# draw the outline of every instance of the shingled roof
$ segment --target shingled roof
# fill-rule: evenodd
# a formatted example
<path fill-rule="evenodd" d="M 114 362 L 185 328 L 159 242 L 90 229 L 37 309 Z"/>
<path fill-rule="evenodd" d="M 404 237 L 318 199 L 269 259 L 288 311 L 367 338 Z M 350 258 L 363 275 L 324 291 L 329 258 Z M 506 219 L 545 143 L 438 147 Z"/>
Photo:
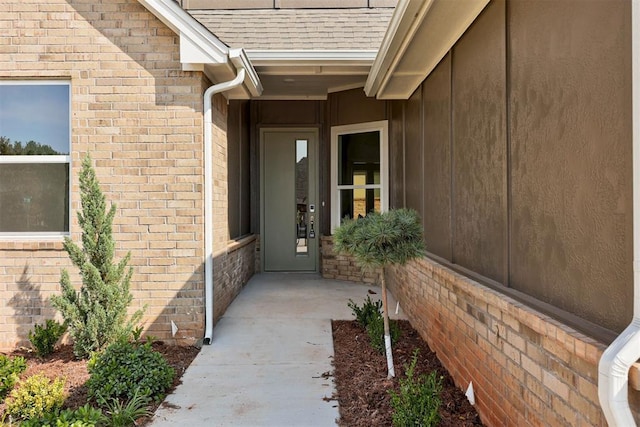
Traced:
<path fill-rule="evenodd" d="M 393 8 L 357 9 L 276 9 L 244 10 L 189 10 L 190 14 L 206 27 L 222 41 L 231 47 L 242 47 L 247 50 L 378 50 L 393 12 Z"/>

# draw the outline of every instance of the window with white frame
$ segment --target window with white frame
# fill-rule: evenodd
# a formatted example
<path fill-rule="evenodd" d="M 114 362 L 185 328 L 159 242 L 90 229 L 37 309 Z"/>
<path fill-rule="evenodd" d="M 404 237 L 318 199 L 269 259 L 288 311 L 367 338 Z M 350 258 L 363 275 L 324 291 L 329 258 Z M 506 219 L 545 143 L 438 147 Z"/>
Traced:
<path fill-rule="evenodd" d="M 70 218 L 70 184 L 71 108 L 70 81 L 44 81 L 30 80 L 26 81 L 0 81 L 0 239 L 58 236 L 68 234 Z"/>
<path fill-rule="evenodd" d="M 352 218 L 363 217 L 372 211 L 383 212 L 388 209 L 388 121 L 383 121 L 332 127 L 331 132 L 331 181 L 332 211 L 331 218 L 332 230 L 339 226 L 343 218 Z"/>

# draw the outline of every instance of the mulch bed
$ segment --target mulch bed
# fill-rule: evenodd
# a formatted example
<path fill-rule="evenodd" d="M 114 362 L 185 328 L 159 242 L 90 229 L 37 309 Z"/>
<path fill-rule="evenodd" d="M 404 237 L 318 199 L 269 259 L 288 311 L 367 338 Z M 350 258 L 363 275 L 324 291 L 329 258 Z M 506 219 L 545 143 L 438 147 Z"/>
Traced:
<path fill-rule="evenodd" d="M 52 379 L 59 377 L 65 377 L 65 391 L 69 394 L 63 407 L 74 409 L 84 405 L 87 401 L 87 388 L 84 384 L 88 380 L 89 376 L 87 369 L 87 360 L 79 360 L 74 357 L 72 345 L 60 345 L 53 354 L 41 359 L 32 351 L 28 349 L 19 349 L 7 354 L 9 357 L 20 356 L 25 357 L 27 364 L 27 370 L 21 374 L 21 378 L 25 379 L 35 374 L 41 373 Z M 200 350 L 195 347 L 168 345 L 160 341 L 156 341 L 152 345 L 155 350 L 163 354 L 167 361 L 176 371 L 176 377 L 171 388 L 167 393 L 171 393 L 176 386 L 180 384 L 182 375 Z M 4 404 L 0 402 L 0 420 L 4 411 Z M 150 409 L 154 412 L 158 405 L 154 405 Z M 142 422 L 148 420 L 138 420 Z"/>
<path fill-rule="evenodd" d="M 465 427 L 470 426 L 483 426 L 475 409 L 468 401 L 463 391 L 456 387 L 447 371 L 443 368 L 436 356 L 413 328 L 408 321 L 402 320 L 397 322 L 401 331 L 399 342 L 393 345 L 393 353 L 396 378 L 387 379 L 387 370 L 386 357 L 372 348 L 366 331 L 355 321 L 333 321 L 334 357 L 334 378 L 336 384 L 340 415 L 339 425 L 353 427 L 392 426 L 392 411 L 389 390 L 399 388 L 398 377 L 404 377 L 405 368 L 412 360 L 414 349 L 419 349 L 418 360 L 415 371 L 416 376 L 436 370 L 443 379 L 443 391 L 441 395 L 442 404 L 440 408 L 441 426 Z"/>

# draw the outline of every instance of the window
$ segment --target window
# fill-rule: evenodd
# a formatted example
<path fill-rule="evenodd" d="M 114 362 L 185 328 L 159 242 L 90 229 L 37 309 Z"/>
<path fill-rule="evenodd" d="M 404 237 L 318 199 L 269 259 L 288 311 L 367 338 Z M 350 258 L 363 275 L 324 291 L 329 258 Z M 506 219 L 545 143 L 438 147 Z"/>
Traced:
<path fill-rule="evenodd" d="M 39 237 L 57 236 L 68 234 L 70 218 L 70 83 L 63 81 L 0 81 L 0 238 Z"/>
<path fill-rule="evenodd" d="M 339 126 L 332 128 L 332 160 L 331 165 L 332 199 L 332 230 L 339 226 L 343 218 L 365 217 L 367 213 L 373 211 L 382 212 L 388 210 L 388 125 L 386 120 L 355 125 Z"/>

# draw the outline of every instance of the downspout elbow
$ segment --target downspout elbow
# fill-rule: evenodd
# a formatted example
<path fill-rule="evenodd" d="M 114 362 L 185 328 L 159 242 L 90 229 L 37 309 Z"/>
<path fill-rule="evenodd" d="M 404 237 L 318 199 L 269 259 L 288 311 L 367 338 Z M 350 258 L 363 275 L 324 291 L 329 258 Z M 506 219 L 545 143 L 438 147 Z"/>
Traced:
<path fill-rule="evenodd" d="M 605 351 L 600 359 L 598 367 L 599 374 L 598 389 L 598 395 L 606 420 L 610 426 L 636 426 L 635 421 L 628 403 L 628 375 L 631 365 L 637 361 L 640 354 L 640 318 L 634 317 L 632 321 L 627 327 Z"/>
<path fill-rule="evenodd" d="M 246 73 L 245 68 L 239 68 L 236 77 L 230 81 L 224 82 L 211 86 L 205 91 L 203 100 L 204 110 L 204 208 L 205 223 L 204 225 L 205 267 L 205 329 L 203 341 L 204 345 L 211 345 L 213 334 L 213 233 L 213 172 L 212 155 L 213 135 L 211 127 L 213 122 L 212 113 L 212 99 L 215 94 L 227 91 L 239 86 L 244 82 Z"/>

